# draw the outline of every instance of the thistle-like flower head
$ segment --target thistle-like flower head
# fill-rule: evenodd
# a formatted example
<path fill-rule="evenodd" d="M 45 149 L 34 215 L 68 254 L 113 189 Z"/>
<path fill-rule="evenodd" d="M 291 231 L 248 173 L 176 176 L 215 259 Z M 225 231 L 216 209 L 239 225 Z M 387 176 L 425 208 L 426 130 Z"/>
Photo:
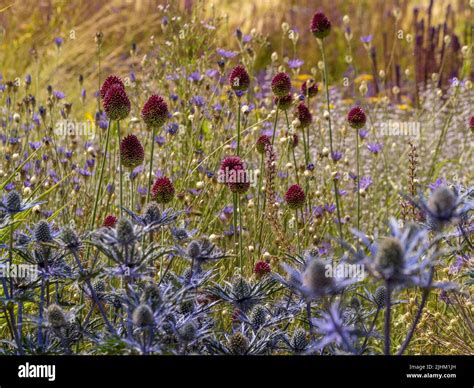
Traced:
<path fill-rule="evenodd" d="M 364 126 L 366 122 L 366 115 L 362 108 L 361 108 L 357 106 L 357 107 L 352 108 L 349 112 L 347 116 L 347 120 L 350 126 L 356 129 L 361 129 L 359 128 L 365 127 Z"/>
<path fill-rule="evenodd" d="M 124 167 L 132 169 L 142 164 L 144 160 L 145 154 L 144 149 L 141 143 L 135 135 L 132 134 L 125 137 L 121 140 L 120 147 L 120 156 L 122 164 Z"/>
<path fill-rule="evenodd" d="M 285 200 L 288 205 L 291 209 L 298 209 L 302 207 L 303 207 L 305 200 L 305 194 L 303 190 L 298 184 L 293 184 L 295 185 L 290 186 L 285 195 Z"/>
<path fill-rule="evenodd" d="M 165 177 L 159 177 L 155 182 L 151 190 L 151 195 L 152 199 L 158 203 L 167 203 L 171 201 L 174 197 L 175 191 L 173 184 L 169 178 Z"/>
<path fill-rule="evenodd" d="M 323 39 L 329 35 L 330 33 L 331 28 L 331 24 L 329 20 L 324 13 L 320 12 L 316 12 L 313 17 L 310 24 L 310 29 L 314 36 L 320 39 Z"/>

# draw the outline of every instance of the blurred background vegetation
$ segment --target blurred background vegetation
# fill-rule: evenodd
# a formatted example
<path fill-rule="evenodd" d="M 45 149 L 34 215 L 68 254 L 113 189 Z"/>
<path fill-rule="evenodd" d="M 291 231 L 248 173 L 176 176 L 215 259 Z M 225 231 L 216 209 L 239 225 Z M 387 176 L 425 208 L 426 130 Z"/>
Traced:
<path fill-rule="evenodd" d="M 458 53 L 463 45 L 472 45 L 472 25 L 474 18 L 474 0 L 429 0 L 423 1 L 399 0 L 323 0 L 316 2 L 308 0 L 211 1 L 179 0 L 170 2 L 172 9 L 169 15 L 180 15 L 182 19 L 219 20 L 217 34 L 224 49 L 235 49 L 239 42 L 234 38 L 237 27 L 246 35 L 258 30 L 267 41 L 260 54 L 263 65 L 273 51 L 294 60 L 295 56 L 305 61 L 301 71 L 308 73 L 320 60 L 317 47 L 309 41 L 314 38 L 308 33 L 309 20 L 313 12 L 321 8 L 334 24 L 328 47 L 333 80 L 339 80 L 348 69 L 348 33 L 352 35 L 351 52 L 359 67 L 358 71 L 374 75 L 381 69 L 385 71 L 387 79 L 395 80 L 413 60 L 417 40 L 421 40 L 422 51 L 417 54 L 427 58 L 426 63 L 436 62 L 429 71 L 436 71 L 441 61 L 440 56 L 444 56 L 442 68 L 450 76 L 457 76 L 455 62 L 460 62 Z M 102 51 L 102 74 L 116 73 L 124 75 L 129 73 L 131 64 L 130 47 L 135 42 L 137 49 L 136 62 L 149 52 L 151 45 L 159 44 L 163 29 L 163 14 L 158 7 L 167 1 L 130 0 L 42 0 L 36 1 L 0 0 L 0 72 L 5 80 L 23 79 L 29 73 L 33 79 L 33 91 L 44 90 L 48 84 L 69 94 L 79 95 L 81 88 L 78 82 L 79 75 L 83 76 L 85 89 L 92 94 L 97 88 L 98 80 L 97 48 L 94 35 L 100 31 L 104 36 Z M 281 27 L 284 22 L 298 34 L 296 50 Z M 450 34 L 453 41 L 449 48 L 443 48 L 443 37 Z M 56 36 L 63 39 L 60 49 L 53 43 Z M 371 36 L 373 40 L 365 46 L 360 38 Z M 344 14 L 349 16 L 351 22 L 345 25 L 343 21 Z"/>

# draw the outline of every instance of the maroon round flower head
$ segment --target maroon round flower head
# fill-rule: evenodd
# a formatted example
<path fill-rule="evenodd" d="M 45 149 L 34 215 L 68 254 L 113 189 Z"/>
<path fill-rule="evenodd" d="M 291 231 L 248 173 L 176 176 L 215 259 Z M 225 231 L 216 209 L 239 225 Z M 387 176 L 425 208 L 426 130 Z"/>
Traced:
<path fill-rule="evenodd" d="M 145 103 L 143 107 L 141 112 L 141 116 L 144 121 L 148 127 L 152 128 L 156 128 L 160 127 L 165 123 L 168 118 L 169 114 L 168 107 L 166 103 L 162 97 L 157 95 L 151 95 Z"/>
<path fill-rule="evenodd" d="M 287 131 L 286 130 L 285 135 L 288 138 L 290 138 L 289 143 L 292 148 L 296 148 L 298 146 L 299 142 L 299 138 L 297 134 L 295 133 L 292 134 Z"/>
<path fill-rule="evenodd" d="M 473 115 L 470 119 L 469 124 L 469 128 L 470 126 L 471 131 L 474 131 L 474 117 Z"/>
<path fill-rule="evenodd" d="M 219 181 L 226 184 L 232 192 L 240 194 L 245 193 L 249 189 L 250 185 L 250 181 L 247 173 L 245 168 L 245 164 L 240 157 L 236 156 L 230 156 L 223 159 L 220 166 L 219 173 Z"/>
<path fill-rule="evenodd" d="M 329 35 L 331 28 L 331 24 L 329 20 L 326 16 L 326 15 L 321 12 L 316 12 L 311 20 L 310 29 L 314 36 L 320 39 L 323 39 Z"/>
<path fill-rule="evenodd" d="M 291 89 L 291 82 L 290 78 L 287 73 L 281 72 L 277 74 L 276 74 L 273 79 L 271 83 L 271 88 L 273 92 L 276 97 L 283 97 L 289 94 Z"/>
<path fill-rule="evenodd" d="M 133 134 L 127 136 L 123 138 L 120 144 L 120 154 L 121 162 L 124 167 L 131 168 L 133 169 L 143 163 L 145 155 L 144 149 L 141 143 L 137 137 Z"/>
<path fill-rule="evenodd" d="M 229 79 L 229 83 L 231 87 L 234 91 L 244 92 L 248 89 L 250 82 L 250 78 L 248 73 L 243 65 L 239 65 L 234 67 L 230 74 Z"/>
<path fill-rule="evenodd" d="M 107 215 L 104 220 L 102 227 L 114 228 L 118 220 L 114 215 Z"/>
<path fill-rule="evenodd" d="M 298 184 L 293 184 L 287 191 L 285 195 L 285 200 L 290 208 L 293 209 L 297 209 L 303 207 L 305 200 L 305 194 L 303 190 Z"/>
<path fill-rule="evenodd" d="M 151 190 L 152 199 L 158 203 L 167 203 L 171 201 L 174 197 L 175 191 L 174 187 L 171 181 L 166 177 L 161 177 L 156 180 Z"/>
<path fill-rule="evenodd" d="M 307 106 L 302 102 L 300 102 L 297 107 L 295 114 L 296 118 L 299 120 L 301 129 L 302 128 L 306 128 L 311 124 L 312 120 L 312 116 Z"/>
<path fill-rule="evenodd" d="M 279 108 L 278 109 L 285 111 L 289 109 L 292 105 L 293 101 L 293 98 L 291 94 L 287 94 L 286 96 L 280 97 L 275 97 L 274 100 L 275 105 Z"/>
<path fill-rule="evenodd" d="M 301 92 L 304 96 L 313 97 L 317 95 L 318 91 L 318 84 L 312 79 L 305 81 L 304 82 L 301 86 Z"/>
<path fill-rule="evenodd" d="M 131 104 L 129 99 L 124 89 L 121 85 L 117 84 L 112 84 L 109 88 L 107 92 L 103 101 L 104 109 L 106 114 L 109 119 L 114 120 L 121 120 L 126 118 L 130 112 Z"/>
<path fill-rule="evenodd" d="M 271 269 L 269 264 L 265 261 L 258 261 L 255 265 L 254 269 L 254 273 L 259 277 L 262 277 L 267 274 L 271 272 Z"/>
<path fill-rule="evenodd" d="M 116 84 L 120 86 L 125 90 L 125 86 L 123 82 L 120 77 L 113 75 L 111 75 L 106 78 L 101 87 L 100 92 L 100 96 L 103 100 L 104 99 L 108 91 L 111 86 Z"/>
<path fill-rule="evenodd" d="M 347 120 L 350 126 L 356 129 L 361 129 L 359 128 L 365 127 L 364 126 L 366 122 L 366 115 L 362 108 L 358 107 L 353 107 L 349 112 L 347 118 Z"/>
<path fill-rule="evenodd" d="M 265 135 L 262 135 L 257 139 L 256 146 L 258 153 L 263 154 L 265 151 L 265 147 L 267 144 L 271 144 L 271 141 L 269 136 Z"/>

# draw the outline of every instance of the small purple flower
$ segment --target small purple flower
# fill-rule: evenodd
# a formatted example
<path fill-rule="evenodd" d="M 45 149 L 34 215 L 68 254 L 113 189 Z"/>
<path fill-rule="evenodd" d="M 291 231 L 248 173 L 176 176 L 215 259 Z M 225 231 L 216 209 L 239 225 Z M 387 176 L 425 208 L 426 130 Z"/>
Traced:
<path fill-rule="evenodd" d="M 304 63 L 304 61 L 300 59 L 296 59 L 296 58 L 288 61 L 288 65 L 290 68 L 291 69 L 296 69 L 301 67 Z"/>
<path fill-rule="evenodd" d="M 54 91 L 53 94 L 57 100 L 61 100 L 61 99 L 65 98 L 65 94 L 63 92 L 59 91 Z"/>
<path fill-rule="evenodd" d="M 57 48 L 60 48 L 61 47 L 64 41 L 65 40 L 61 37 L 56 37 L 54 40 L 55 46 L 56 44 Z"/>
<path fill-rule="evenodd" d="M 373 36 L 371 35 L 368 35 L 360 37 L 361 42 L 365 44 L 368 44 L 372 42 L 372 40 Z"/>
<path fill-rule="evenodd" d="M 234 57 L 238 55 L 238 52 L 224 50 L 225 49 L 218 49 L 216 50 L 219 55 L 224 58 L 228 58 L 229 59 Z"/>
<path fill-rule="evenodd" d="M 331 155 L 331 156 L 333 160 L 333 161 L 337 162 L 338 161 L 342 158 L 343 154 L 342 152 L 338 151 L 333 151 Z"/>
<path fill-rule="evenodd" d="M 378 154 L 382 149 L 382 144 L 378 143 L 369 143 L 367 146 L 368 150 L 372 153 L 374 154 Z"/>
<path fill-rule="evenodd" d="M 432 192 L 434 191 L 439 187 L 446 184 L 446 180 L 443 178 L 438 178 L 436 181 L 428 185 L 428 187 Z"/>

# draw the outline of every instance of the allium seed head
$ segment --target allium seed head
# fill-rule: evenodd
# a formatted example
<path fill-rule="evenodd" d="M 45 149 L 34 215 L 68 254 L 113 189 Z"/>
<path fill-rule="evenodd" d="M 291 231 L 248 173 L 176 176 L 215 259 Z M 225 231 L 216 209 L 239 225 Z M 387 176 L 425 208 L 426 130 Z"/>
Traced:
<path fill-rule="evenodd" d="M 132 134 L 125 137 L 121 140 L 120 147 L 120 156 L 122 164 L 124 167 L 133 169 L 143 163 L 145 155 L 144 149 L 141 143 L 135 135 Z"/>
<path fill-rule="evenodd" d="M 297 107 L 295 114 L 296 118 L 299 120 L 300 124 L 300 128 L 306 128 L 311 124 L 312 120 L 312 116 L 307 106 L 302 102 L 300 102 Z"/>
<path fill-rule="evenodd" d="M 106 114 L 109 119 L 114 120 L 123 120 L 130 114 L 131 104 L 125 90 L 121 85 L 117 84 L 112 84 L 109 88 L 107 92 L 103 101 L 104 109 Z"/>
<path fill-rule="evenodd" d="M 283 97 L 289 94 L 291 89 L 291 80 L 287 73 L 281 72 L 277 74 L 276 74 L 273 79 L 271 83 L 271 88 L 273 92 L 276 97 Z"/>
<path fill-rule="evenodd" d="M 168 105 L 161 96 L 155 95 L 151 95 L 145 103 L 143 107 L 141 112 L 141 116 L 145 123 L 149 128 L 158 128 L 164 125 L 169 115 Z"/>
<path fill-rule="evenodd" d="M 229 342 L 229 347 L 233 354 L 239 355 L 243 355 L 245 354 L 247 350 L 249 345 L 249 341 L 248 339 L 244 334 L 240 332 L 236 332 L 230 337 Z"/>
<path fill-rule="evenodd" d="M 134 325 L 142 328 L 147 327 L 152 325 L 154 321 L 153 317 L 153 313 L 151 309 L 148 305 L 144 304 L 140 304 L 133 312 L 132 316 Z"/>
<path fill-rule="evenodd" d="M 258 261 L 255 265 L 254 269 L 254 273 L 259 277 L 262 277 L 267 274 L 271 272 L 271 269 L 269 264 L 265 261 Z"/>
<path fill-rule="evenodd" d="M 315 258 L 310 262 L 308 266 L 305 270 L 303 274 L 303 285 L 316 294 L 323 294 L 326 289 L 332 286 L 333 282 L 333 278 L 326 276 L 326 264 L 322 260 Z"/>
<path fill-rule="evenodd" d="M 243 65 L 239 65 L 234 67 L 231 72 L 229 78 L 229 83 L 232 89 L 236 91 L 242 92 L 247 90 L 249 86 L 250 82 L 250 78 L 248 73 Z"/>
<path fill-rule="evenodd" d="M 281 97 L 275 97 L 274 100 L 275 105 L 279 108 L 278 109 L 285 111 L 289 109 L 292 105 L 293 101 L 293 98 L 291 94 L 288 94 L 288 95 Z"/>
<path fill-rule="evenodd" d="M 113 215 L 107 215 L 104 220 L 102 225 L 103 227 L 107 227 L 111 228 L 115 227 L 116 224 L 118 219 Z"/>
<path fill-rule="evenodd" d="M 175 190 L 173 184 L 168 177 L 161 177 L 156 180 L 151 190 L 151 195 L 154 201 L 160 204 L 164 204 L 170 202 L 174 198 Z"/>
<path fill-rule="evenodd" d="M 265 135 L 261 135 L 257 140 L 256 144 L 257 152 L 261 154 L 264 154 L 265 152 L 265 147 L 267 144 L 271 144 L 271 140 L 269 136 Z"/>
<path fill-rule="evenodd" d="M 331 24 L 329 20 L 326 16 L 326 15 L 321 12 L 316 12 L 311 20 L 310 29 L 314 36 L 320 39 L 324 39 L 326 37 L 330 34 L 331 26 Z"/>
<path fill-rule="evenodd" d="M 366 115 L 362 108 L 358 107 L 353 107 L 349 112 L 347 116 L 347 120 L 350 126 L 356 129 L 361 129 L 359 128 L 365 127 L 364 126 L 366 122 Z"/>
<path fill-rule="evenodd" d="M 21 195 L 15 190 L 11 190 L 8 194 L 6 198 L 6 205 L 8 212 L 14 213 L 20 211 L 21 207 Z"/>
<path fill-rule="evenodd" d="M 36 241 L 41 242 L 49 242 L 53 241 L 51 228 L 48 222 L 44 220 L 40 220 L 37 224 L 34 230 L 34 236 Z"/>
<path fill-rule="evenodd" d="M 112 85 L 118 85 L 124 89 L 125 89 L 125 86 L 123 82 L 119 77 L 112 75 L 111 75 L 106 78 L 101 87 L 100 91 L 100 95 L 102 99 L 104 99 L 108 91 Z"/>
<path fill-rule="evenodd" d="M 305 200 L 305 194 L 303 190 L 298 184 L 293 184 L 295 185 L 290 186 L 285 195 L 285 200 L 290 208 L 293 209 L 297 209 L 301 208 L 304 204 Z"/>
<path fill-rule="evenodd" d="M 52 304 L 48 307 L 47 312 L 47 318 L 48 322 L 53 328 L 58 329 L 63 327 L 66 326 L 67 322 L 65 314 L 61 307 L 56 304 Z"/>

